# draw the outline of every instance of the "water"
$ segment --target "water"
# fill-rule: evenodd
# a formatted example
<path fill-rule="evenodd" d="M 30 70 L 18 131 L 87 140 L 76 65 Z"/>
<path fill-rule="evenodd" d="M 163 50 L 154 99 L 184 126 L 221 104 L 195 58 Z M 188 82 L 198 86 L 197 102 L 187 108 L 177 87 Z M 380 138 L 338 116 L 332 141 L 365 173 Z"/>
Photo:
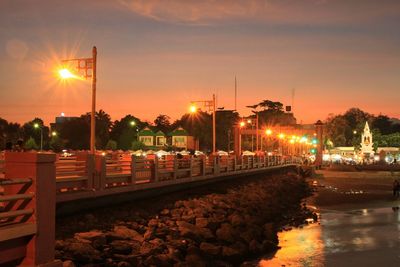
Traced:
<path fill-rule="evenodd" d="M 329 210 L 321 211 L 321 219 L 320 224 L 315 223 L 300 229 L 295 229 L 280 233 L 279 238 L 281 248 L 274 255 L 270 255 L 260 261 L 258 266 L 341 266 L 377 266 L 381 267 L 394 266 L 400 266 L 400 210 L 394 210 L 390 207 L 381 208 L 350 210 Z"/>

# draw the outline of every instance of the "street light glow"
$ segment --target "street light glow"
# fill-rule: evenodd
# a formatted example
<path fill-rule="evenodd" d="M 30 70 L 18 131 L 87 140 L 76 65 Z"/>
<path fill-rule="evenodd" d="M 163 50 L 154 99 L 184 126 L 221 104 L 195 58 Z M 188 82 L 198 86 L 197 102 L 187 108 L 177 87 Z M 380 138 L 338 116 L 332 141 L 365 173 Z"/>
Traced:
<path fill-rule="evenodd" d="M 281 139 L 284 139 L 285 138 L 285 134 L 281 133 L 277 136 Z"/>
<path fill-rule="evenodd" d="M 240 122 L 240 127 L 244 127 L 245 126 L 245 122 L 243 121 Z"/>
<path fill-rule="evenodd" d="M 53 137 L 57 136 L 57 132 L 54 131 L 51 133 Z"/>
<path fill-rule="evenodd" d="M 59 74 L 62 79 L 74 78 L 75 76 L 75 75 L 71 73 L 68 69 L 64 68 L 64 69 L 59 70 Z"/>
<path fill-rule="evenodd" d="M 197 109 L 198 108 L 194 105 L 191 105 L 189 109 L 190 113 L 196 113 Z"/>
<path fill-rule="evenodd" d="M 32 126 L 34 126 L 35 129 L 36 127 L 36 129 L 40 127 L 38 123 L 36 123 Z"/>
<path fill-rule="evenodd" d="M 131 126 L 135 126 L 136 124 L 136 122 L 135 121 L 131 121 L 130 124 Z"/>
<path fill-rule="evenodd" d="M 272 134 L 272 130 L 270 129 L 268 129 L 265 131 L 266 135 L 271 135 Z"/>

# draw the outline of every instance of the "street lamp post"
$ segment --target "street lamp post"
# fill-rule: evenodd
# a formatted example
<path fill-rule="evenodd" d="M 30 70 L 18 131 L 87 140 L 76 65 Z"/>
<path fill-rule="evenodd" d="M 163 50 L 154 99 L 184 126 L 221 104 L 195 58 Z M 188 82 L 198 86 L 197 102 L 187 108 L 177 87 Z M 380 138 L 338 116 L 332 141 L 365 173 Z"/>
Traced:
<path fill-rule="evenodd" d="M 195 105 L 196 103 L 200 103 L 204 104 L 205 108 L 209 109 L 207 110 L 211 112 L 212 112 L 212 151 L 214 155 L 216 152 L 216 101 L 215 94 L 213 94 L 212 99 L 213 100 L 207 100 L 191 101 L 190 111 L 191 113 L 195 113 L 197 110 L 196 106 Z"/>
<path fill-rule="evenodd" d="M 97 50 L 96 46 L 93 46 L 92 51 L 92 58 L 78 58 L 61 60 L 63 64 L 74 63 L 76 64 L 76 69 L 81 72 L 83 77 L 87 79 L 91 78 L 92 82 L 92 94 L 91 113 L 90 136 L 90 153 L 93 154 L 95 153 L 95 123 L 96 101 L 96 95 L 97 73 Z M 63 67 L 63 69 L 59 71 L 60 76 L 64 79 L 77 77 L 67 69 Z"/>

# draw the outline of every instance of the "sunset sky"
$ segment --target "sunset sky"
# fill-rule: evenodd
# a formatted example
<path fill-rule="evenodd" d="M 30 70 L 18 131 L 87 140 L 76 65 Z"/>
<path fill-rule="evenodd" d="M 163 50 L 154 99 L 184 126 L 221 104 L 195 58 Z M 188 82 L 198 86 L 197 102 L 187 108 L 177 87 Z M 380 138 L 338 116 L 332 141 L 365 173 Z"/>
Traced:
<path fill-rule="evenodd" d="M 342 113 L 351 106 L 376 114 L 381 113 L 400 118 L 400 0 L 261 0 L 137 0 L 84 0 L 78 1 L 40 0 L 0 0 L 0 118 L 22 123 L 37 117 L 44 118 L 46 125 L 62 112 L 69 116 L 76 116 L 89 111 L 91 98 L 90 81 L 73 80 L 62 84 L 54 72 L 61 59 L 72 57 L 90 57 L 93 44 L 98 47 L 98 78 L 97 109 L 103 109 L 117 120 L 128 113 L 151 122 L 160 113 L 168 115 L 175 119 L 186 113 L 191 100 L 211 99 L 213 92 L 218 95 L 218 106 L 230 109 L 234 108 L 234 76 L 238 81 L 238 108 L 243 116 L 250 112 L 244 107 L 268 98 L 290 106 L 292 89 L 295 88 L 294 112 L 299 122 L 310 123 L 326 118 L 329 113 Z"/>

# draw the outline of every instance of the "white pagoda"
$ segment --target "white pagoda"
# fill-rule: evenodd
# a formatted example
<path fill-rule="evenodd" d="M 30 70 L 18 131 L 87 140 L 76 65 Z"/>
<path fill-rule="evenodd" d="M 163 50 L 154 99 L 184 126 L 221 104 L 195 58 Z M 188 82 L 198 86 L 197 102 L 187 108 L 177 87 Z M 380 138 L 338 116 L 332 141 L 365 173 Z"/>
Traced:
<path fill-rule="evenodd" d="M 360 151 L 363 157 L 369 157 L 373 155 L 374 154 L 372 138 L 372 134 L 369 127 L 368 122 L 366 122 L 364 129 L 364 131 L 361 136 L 361 151 Z"/>

